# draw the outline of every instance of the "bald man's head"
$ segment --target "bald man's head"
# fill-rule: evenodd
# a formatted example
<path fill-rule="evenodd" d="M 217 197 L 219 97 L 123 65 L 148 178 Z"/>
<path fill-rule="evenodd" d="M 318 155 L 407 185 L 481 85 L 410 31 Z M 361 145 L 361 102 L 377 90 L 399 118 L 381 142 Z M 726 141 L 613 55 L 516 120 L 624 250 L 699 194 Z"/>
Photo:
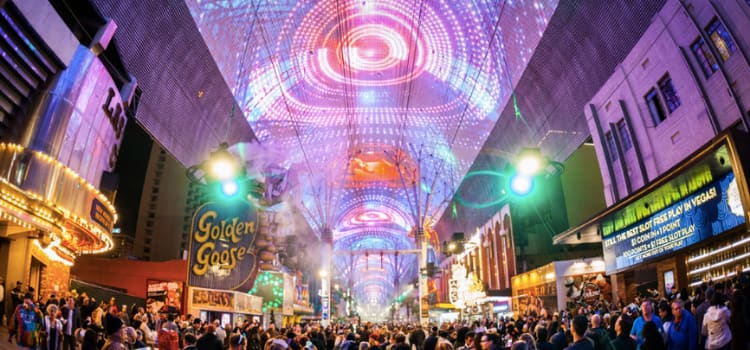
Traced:
<path fill-rule="evenodd" d="M 594 314 L 591 318 L 591 322 L 592 328 L 597 328 L 599 327 L 601 323 L 601 319 L 599 315 L 598 314 Z"/>

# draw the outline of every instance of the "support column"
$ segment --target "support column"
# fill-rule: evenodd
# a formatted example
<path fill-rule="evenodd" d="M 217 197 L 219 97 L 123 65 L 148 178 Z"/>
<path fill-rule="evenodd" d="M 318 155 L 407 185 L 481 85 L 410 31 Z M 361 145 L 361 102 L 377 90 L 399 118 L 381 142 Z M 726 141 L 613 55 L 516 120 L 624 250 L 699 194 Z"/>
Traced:
<path fill-rule="evenodd" d="M 321 290 L 320 294 L 321 298 L 321 326 L 324 328 L 328 326 L 330 322 L 330 277 L 332 272 L 331 269 L 332 235 L 332 231 L 329 229 L 324 229 L 322 235 L 323 250 L 321 272 Z"/>
<path fill-rule="evenodd" d="M 428 291 L 426 270 L 427 268 L 427 245 L 425 241 L 425 236 L 422 228 L 420 226 L 416 233 L 417 248 L 420 250 L 419 261 L 418 284 L 419 306 L 419 318 L 420 324 L 424 327 L 428 327 L 428 319 L 429 311 L 427 290 Z"/>

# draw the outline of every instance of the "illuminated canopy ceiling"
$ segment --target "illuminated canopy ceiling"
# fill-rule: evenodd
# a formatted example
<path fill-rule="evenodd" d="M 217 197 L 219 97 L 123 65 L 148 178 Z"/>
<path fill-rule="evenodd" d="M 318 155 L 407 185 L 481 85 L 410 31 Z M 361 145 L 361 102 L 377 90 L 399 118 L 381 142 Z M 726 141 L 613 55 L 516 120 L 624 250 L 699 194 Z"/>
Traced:
<path fill-rule="evenodd" d="M 319 232 L 332 231 L 335 251 L 414 249 L 412 229 L 419 222 L 434 224 L 446 207 L 506 105 L 512 103 L 512 87 L 521 76 L 556 7 L 557 0 L 474 1 L 402 0 L 246 1 L 237 0 L 187 0 L 188 7 L 206 43 L 251 128 L 264 148 L 283 153 L 279 158 L 295 175 L 299 184 L 294 191 L 312 228 Z M 339 274 L 353 276 L 355 295 L 362 300 L 385 305 L 416 275 L 414 256 L 342 254 L 333 261 Z"/>

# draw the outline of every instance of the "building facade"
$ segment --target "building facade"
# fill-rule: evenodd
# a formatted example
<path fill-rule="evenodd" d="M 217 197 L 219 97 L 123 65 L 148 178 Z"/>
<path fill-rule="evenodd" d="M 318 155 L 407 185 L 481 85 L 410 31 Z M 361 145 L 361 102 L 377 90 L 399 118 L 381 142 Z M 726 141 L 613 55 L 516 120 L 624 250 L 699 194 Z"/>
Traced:
<path fill-rule="evenodd" d="M 606 274 L 612 276 L 612 290 L 619 300 L 627 301 L 638 295 L 670 294 L 673 288 L 686 290 L 706 283 L 731 280 L 740 271 L 750 271 L 749 239 L 747 232 L 748 203 L 747 168 L 747 140 L 750 116 L 750 32 L 743 29 L 750 27 L 750 3 L 743 1 L 687 1 L 669 0 L 654 17 L 650 26 L 632 50 L 590 101 L 585 111 L 602 175 L 607 209 L 582 224 L 555 237 L 556 244 L 577 244 L 581 242 L 602 242 Z"/>
<path fill-rule="evenodd" d="M 156 261 L 163 261 L 175 259 L 182 259 L 184 253 L 188 248 L 188 240 L 192 215 L 196 207 L 195 203 L 189 199 L 192 194 L 189 190 L 191 186 L 187 176 L 185 168 L 163 149 L 158 144 L 154 144 L 150 152 L 138 214 L 138 218 L 134 238 L 133 255 L 145 260 Z"/>
<path fill-rule="evenodd" d="M 134 96 L 138 93 L 136 81 L 121 66 L 112 63 L 117 50 L 107 50 L 117 26 L 114 22 L 101 19 L 100 23 L 83 28 L 61 14 L 47 1 L 0 1 L 0 20 L 3 30 L 3 61 L 4 79 L 0 79 L 0 178 L 0 275 L 6 279 L 6 293 L 19 281 L 24 290 L 43 300 L 51 293 L 68 290 L 70 269 L 79 255 L 101 253 L 113 248 L 111 231 L 118 218 L 113 202 L 117 186 L 113 172 L 127 119 L 135 112 Z"/>
<path fill-rule="evenodd" d="M 651 25 L 627 57 L 589 103 L 589 107 L 585 111 L 594 143 L 604 184 L 606 203 L 610 206 L 649 183 L 686 158 L 724 130 L 736 127 L 747 130 L 750 108 L 750 68 L 748 56 L 750 49 L 750 32 L 741 29 L 750 27 L 750 6 L 745 2 L 679 1 L 669 1 L 654 18 Z"/>

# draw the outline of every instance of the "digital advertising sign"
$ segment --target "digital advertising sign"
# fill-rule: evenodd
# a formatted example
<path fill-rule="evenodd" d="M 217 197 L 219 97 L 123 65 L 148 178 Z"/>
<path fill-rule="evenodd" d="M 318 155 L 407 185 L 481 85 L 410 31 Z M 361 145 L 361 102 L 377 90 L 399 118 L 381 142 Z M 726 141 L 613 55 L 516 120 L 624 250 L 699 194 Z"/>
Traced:
<path fill-rule="evenodd" d="M 617 272 L 637 264 L 651 261 L 728 231 L 746 222 L 739 189 L 731 163 L 727 146 L 723 145 L 702 158 L 698 163 L 676 177 L 607 217 L 601 222 L 602 240 L 606 273 Z"/>

